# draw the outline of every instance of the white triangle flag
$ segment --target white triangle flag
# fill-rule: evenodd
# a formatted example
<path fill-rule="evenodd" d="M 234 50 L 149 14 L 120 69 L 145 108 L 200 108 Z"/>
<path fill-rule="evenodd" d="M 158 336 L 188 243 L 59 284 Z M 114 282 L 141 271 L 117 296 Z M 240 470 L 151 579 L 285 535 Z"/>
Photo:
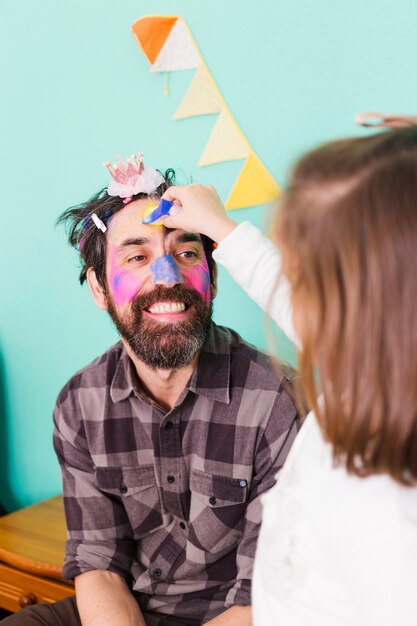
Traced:
<path fill-rule="evenodd" d="M 193 69 L 201 66 L 201 60 L 196 46 L 186 26 L 182 20 L 178 19 L 174 25 L 159 54 L 155 61 L 151 67 L 151 72 L 167 72 L 179 70 Z"/>
<path fill-rule="evenodd" d="M 184 119 L 192 116 L 209 114 L 220 113 L 222 108 L 222 99 L 214 82 L 209 75 L 205 67 L 201 66 L 196 71 L 187 92 L 173 117 L 174 120 Z"/>

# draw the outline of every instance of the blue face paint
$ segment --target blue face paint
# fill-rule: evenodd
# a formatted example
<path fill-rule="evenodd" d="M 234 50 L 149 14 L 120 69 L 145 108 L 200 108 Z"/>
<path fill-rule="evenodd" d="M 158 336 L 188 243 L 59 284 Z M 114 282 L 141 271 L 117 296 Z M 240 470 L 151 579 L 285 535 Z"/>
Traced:
<path fill-rule="evenodd" d="M 170 253 L 161 257 L 158 257 L 150 266 L 153 276 L 153 280 L 154 284 L 162 284 L 169 286 L 183 282 L 183 278 L 174 259 Z"/>
<path fill-rule="evenodd" d="M 160 217 L 168 215 L 173 205 L 172 203 L 164 199 L 161 199 L 157 207 L 149 214 L 145 212 L 142 219 L 142 224 L 150 224 L 156 222 Z"/>

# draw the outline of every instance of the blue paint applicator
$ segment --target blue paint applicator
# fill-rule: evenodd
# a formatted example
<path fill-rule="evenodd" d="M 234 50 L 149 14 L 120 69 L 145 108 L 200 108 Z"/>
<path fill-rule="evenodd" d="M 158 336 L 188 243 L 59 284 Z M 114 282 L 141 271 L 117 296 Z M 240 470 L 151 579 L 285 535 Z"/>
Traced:
<path fill-rule="evenodd" d="M 142 218 L 142 224 L 150 224 L 154 223 L 159 219 L 164 216 L 169 215 L 171 209 L 173 205 L 173 203 L 165 199 L 161 199 L 157 207 L 150 212 L 149 214 L 145 213 Z"/>

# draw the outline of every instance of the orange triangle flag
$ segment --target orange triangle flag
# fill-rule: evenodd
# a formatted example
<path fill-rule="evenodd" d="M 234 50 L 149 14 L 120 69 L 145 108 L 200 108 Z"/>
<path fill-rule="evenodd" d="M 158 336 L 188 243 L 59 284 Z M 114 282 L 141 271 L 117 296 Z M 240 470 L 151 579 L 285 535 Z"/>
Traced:
<path fill-rule="evenodd" d="M 149 16 L 140 19 L 133 24 L 132 31 L 137 38 L 144 53 L 147 57 L 151 65 L 155 62 L 177 19 L 177 16 Z"/>
<path fill-rule="evenodd" d="M 280 190 L 278 185 L 275 180 L 255 154 L 251 152 L 246 160 L 244 165 L 230 193 L 225 205 L 225 209 L 237 209 L 260 205 L 270 202 L 276 198 Z"/>

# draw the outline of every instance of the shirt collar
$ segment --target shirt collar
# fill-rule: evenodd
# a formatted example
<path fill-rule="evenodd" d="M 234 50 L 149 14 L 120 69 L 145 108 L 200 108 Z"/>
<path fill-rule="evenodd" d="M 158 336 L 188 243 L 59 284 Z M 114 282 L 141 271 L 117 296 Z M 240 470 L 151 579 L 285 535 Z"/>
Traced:
<path fill-rule="evenodd" d="M 201 352 L 196 366 L 188 382 L 184 391 L 188 390 L 213 400 L 230 404 L 230 371 L 231 367 L 230 338 L 229 332 L 212 322 L 207 340 Z M 120 355 L 110 387 L 110 395 L 113 402 L 117 403 L 127 398 L 140 387 L 134 366 L 122 343 L 120 342 L 121 350 Z M 181 394 L 182 399 L 185 394 Z"/>
<path fill-rule="evenodd" d="M 121 352 L 120 350 L 120 355 L 110 387 L 110 396 L 114 403 L 120 402 L 130 396 L 137 388 L 137 383 L 135 382 L 137 378 L 133 371 L 134 366 L 124 347 L 122 342 L 120 342 Z"/>

